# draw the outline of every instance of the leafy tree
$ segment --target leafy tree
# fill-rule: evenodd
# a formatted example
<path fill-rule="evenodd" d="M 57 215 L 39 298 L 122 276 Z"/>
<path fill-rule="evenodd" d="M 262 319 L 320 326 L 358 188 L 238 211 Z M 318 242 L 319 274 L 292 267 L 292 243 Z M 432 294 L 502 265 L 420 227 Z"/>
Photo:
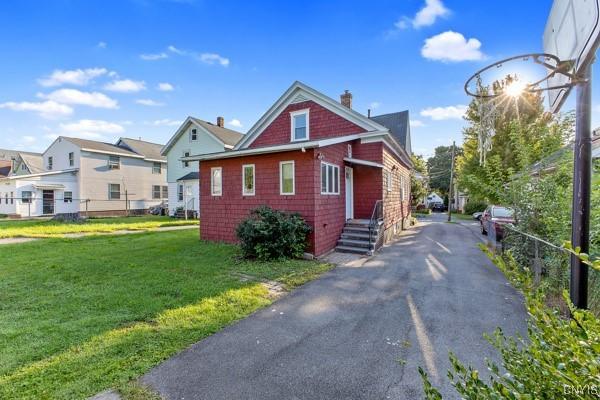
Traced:
<path fill-rule="evenodd" d="M 478 147 L 478 143 L 482 120 L 480 113 L 480 99 L 474 99 L 470 104 L 465 119 L 470 123 L 463 131 L 463 154 L 457 158 L 458 180 L 460 187 L 467 190 L 472 199 L 494 202 L 502 202 L 505 184 L 510 181 L 514 174 L 524 170 L 530 165 L 559 149 L 572 133 L 573 123 L 573 114 L 558 117 L 544 111 L 541 93 L 525 93 L 515 98 L 501 95 L 495 103 L 496 107 L 493 122 L 495 134 L 491 140 L 491 149 L 487 152 L 485 162 L 481 162 Z M 494 84 L 491 90 L 498 91 L 504 86 L 512 83 L 514 78 L 508 76 L 502 81 Z M 480 89 L 487 92 L 487 87 Z"/>
<path fill-rule="evenodd" d="M 411 204 L 416 205 L 428 194 L 427 177 L 427 166 L 425 161 L 422 156 L 413 154 L 411 157 L 414 167 L 413 171 L 411 174 Z M 421 179 L 416 179 L 415 173 L 418 173 L 421 177 Z"/>
<path fill-rule="evenodd" d="M 439 146 L 435 148 L 435 154 L 427 160 L 427 167 L 430 180 L 429 184 L 431 189 L 437 192 L 441 195 L 447 194 L 449 190 L 450 172 L 452 161 L 452 146 Z M 455 156 L 463 153 L 460 147 L 456 147 L 455 152 Z"/>

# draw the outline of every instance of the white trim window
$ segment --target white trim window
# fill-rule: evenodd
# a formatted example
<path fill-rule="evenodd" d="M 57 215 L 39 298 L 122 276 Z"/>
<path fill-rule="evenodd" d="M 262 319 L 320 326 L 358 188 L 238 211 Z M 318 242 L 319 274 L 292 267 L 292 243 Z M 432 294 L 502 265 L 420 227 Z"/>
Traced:
<path fill-rule="evenodd" d="M 182 164 L 184 168 L 188 168 L 189 166 L 189 161 L 182 161 Z M 183 153 L 183 157 L 189 157 L 190 155 L 190 150 L 188 150 Z"/>
<path fill-rule="evenodd" d="M 321 165 L 321 194 L 326 195 L 339 195 L 340 179 L 339 166 L 330 163 L 322 162 Z"/>
<path fill-rule="evenodd" d="M 161 199 L 161 186 L 159 185 L 153 185 L 152 188 L 152 199 Z"/>
<path fill-rule="evenodd" d="M 242 166 L 242 181 L 243 187 L 242 196 L 255 196 L 255 164 L 247 164 Z"/>
<path fill-rule="evenodd" d="M 400 177 L 400 184 L 401 196 L 401 200 L 406 200 L 406 189 L 405 178 L 402 174 Z"/>
<path fill-rule="evenodd" d="M 178 184 L 177 189 L 177 194 L 178 202 L 182 202 L 184 199 L 184 185 L 182 184 Z"/>
<path fill-rule="evenodd" d="M 113 155 L 109 155 L 108 164 L 108 168 L 111 170 L 119 170 L 120 168 L 120 156 Z"/>
<path fill-rule="evenodd" d="M 309 140 L 309 108 L 308 109 L 290 112 L 291 120 L 291 142 Z"/>
<path fill-rule="evenodd" d="M 69 152 L 68 154 L 68 158 L 69 166 L 72 167 L 74 166 L 74 152 Z"/>
<path fill-rule="evenodd" d="M 72 191 L 65 191 L 63 195 L 63 199 L 64 203 L 72 203 L 73 199 Z"/>
<path fill-rule="evenodd" d="M 280 164 L 280 195 L 295 195 L 295 161 L 281 161 Z"/>
<path fill-rule="evenodd" d="M 152 173 L 155 174 L 161 174 L 162 172 L 162 166 L 160 162 L 153 162 Z"/>
<path fill-rule="evenodd" d="M 120 189 L 120 184 L 113 184 L 109 183 L 109 200 L 120 200 L 121 196 Z"/>
<path fill-rule="evenodd" d="M 190 141 L 197 141 L 198 136 L 196 127 L 190 130 Z"/>
<path fill-rule="evenodd" d="M 392 190 L 392 173 L 389 171 L 384 171 L 384 181 L 387 192 L 391 192 Z"/>
<path fill-rule="evenodd" d="M 31 204 L 32 202 L 32 191 L 22 191 L 21 194 L 21 199 L 23 204 Z"/>
<path fill-rule="evenodd" d="M 162 186 L 162 198 L 164 199 L 168 199 L 168 186 Z"/>
<path fill-rule="evenodd" d="M 222 168 L 220 167 L 215 167 L 211 168 L 211 195 L 214 196 L 221 196 L 222 194 Z"/>
<path fill-rule="evenodd" d="M 54 157 L 50 156 L 48 158 L 48 168 L 46 169 L 51 170 L 53 169 L 53 158 Z"/>

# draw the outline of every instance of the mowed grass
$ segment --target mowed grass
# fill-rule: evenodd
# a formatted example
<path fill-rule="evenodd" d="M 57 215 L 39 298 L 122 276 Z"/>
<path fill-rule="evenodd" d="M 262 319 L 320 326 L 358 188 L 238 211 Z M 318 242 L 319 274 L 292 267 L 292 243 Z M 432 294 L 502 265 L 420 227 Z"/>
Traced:
<path fill-rule="evenodd" d="M 124 230 L 150 230 L 162 227 L 173 226 L 198 225 L 198 220 L 179 220 L 161 216 L 141 216 L 137 217 L 99 218 L 88 219 L 84 222 L 65 222 L 49 220 L 8 220 L 0 221 L 0 238 L 29 237 L 40 238 L 55 237 L 59 237 L 66 234 L 87 233 L 109 233 Z"/>
<path fill-rule="evenodd" d="M 301 284 L 330 269 L 330 264 L 297 260 L 267 263 L 240 261 L 237 246 L 200 242 L 196 229 L 120 236 L 96 236 L 77 239 L 52 239 L 0 247 L 0 398 L 65 399 L 85 398 L 108 388 L 119 388 L 125 393 L 132 393 L 130 382 L 163 360 L 210 334 L 272 302 L 266 289 L 256 281 L 239 279 L 241 275 L 280 281 L 290 288 Z"/>

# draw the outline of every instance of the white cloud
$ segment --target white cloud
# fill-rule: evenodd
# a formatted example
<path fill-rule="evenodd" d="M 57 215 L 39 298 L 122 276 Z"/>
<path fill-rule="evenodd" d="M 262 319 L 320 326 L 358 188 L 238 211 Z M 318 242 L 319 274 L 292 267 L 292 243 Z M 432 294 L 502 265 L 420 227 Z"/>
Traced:
<path fill-rule="evenodd" d="M 162 53 L 150 54 L 141 54 L 140 57 L 143 60 L 150 61 L 154 61 L 168 58 L 168 54 L 161 52 Z"/>
<path fill-rule="evenodd" d="M 97 120 L 83 119 L 76 122 L 68 123 L 61 123 L 59 126 L 61 131 L 66 134 L 81 137 L 95 139 L 99 139 L 103 138 L 105 134 L 113 135 L 122 133 L 126 130 L 121 125 L 116 123 L 102 120 Z"/>
<path fill-rule="evenodd" d="M 177 120 L 165 119 L 159 119 L 161 120 L 150 121 L 152 122 L 147 122 L 147 124 L 155 126 L 177 126 L 181 125 L 182 121 Z"/>
<path fill-rule="evenodd" d="M 103 41 L 100 41 L 97 45 L 98 48 L 102 48 L 103 49 L 107 47 L 107 43 Z"/>
<path fill-rule="evenodd" d="M 171 52 L 172 52 L 179 55 L 184 55 L 188 53 L 184 51 L 179 49 L 172 45 L 169 45 L 167 49 Z"/>
<path fill-rule="evenodd" d="M 146 85 L 144 81 L 135 81 L 128 79 L 124 79 L 122 80 L 116 80 L 112 82 L 105 85 L 104 87 L 106 90 L 125 93 L 136 92 L 146 89 Z"/>
<path fill-rule="evenodd" d="M 98 92 L 85 92 L 74 89 L 60 89 L 48 94 L 38 94 L 38 97 L 54 101 L 58 103 L 69 104 L 84 105 L 96 108 L 118 109 L 118 102 L 102 93 Z"/>
<path fill-rule="evenodd" d="M 369 106 L 371 110 L 374 110 L 380 107 L 381 105 L 381 103 L 376 101 L 372 102 L 371 102 Z"/>
<path fill-rule="evenodd" d="M 450 14 L 450 10 L 446 8 L 441 0 L 426 0 L 423 8 L 417 12 L 413 19 L 405 16 L 401 17 L 395 24 L 396 29 L 407 29 L 411 24 L 414 29 L 418 29 L 425 26 L 430 26 L 434 24 L 438 18 L 446 17 Z"/>
<path fill-rule="evenodd" d="M 422 56 L 428 59 L 449 62 L 471 61 L 484 59 L 484 55 L 480 50 L 481 42 L 475 38 L 466 39 L 462 34 L 451 31 L 447 31 L 425 40 L 425 43 L 421 51 Z"/>
<path fill-rule="evenodd" d="M 157 85 L 157 89 L 160 91 L 172 91 L 174 90 L 174 86 L 173 85 L 169 83 L 163 82 L 164 83 L 160 83 Z"/>
<path fill-rule="evenodd" d="M 101 76 L 108 73 L 107 69 L 103 68 L 89 68 L 89 69 L 63 70 L 54 70 L 49 76 L 37 80 L 39 84 L 45 87 L 49 87 L 58 86 L 66 84 L 81 86 L 84 86 L 91 82 L 94 78 Z"/>
<path fill-rule="evenodd" d="M 230 64 L 230 60 L 215 53 L 203 53 L 199 55 L 199 57 L 200 61 L 206 64 L 212 65 L 215 64 L 219 64 L 224 67 L 226 67 Z"/>
<path fill-rule="evenodd" d="M 412 128 L 421 127 L 427 126 L 420 120 L 410 120 L 410 125 Z"/>
<path fill-rule="evenodd" d="M 73 107 L 50 100 L 41 102 L 10 102 L 0 103 L 0 108 L 9 109 L 15 111 L 30 111 L 38 113 L 42 117 L 48 119 L 52 119 L 69 116 L 73 113 Z"/>
<path fill-rule="evenodd" d="M 242 123 L 237 119 L 233 119 L 227 123 L 229 125 L 233 127 L 239 128 L 243 127 Z"/>
<path fill-rule="evenodd" d="M 30 136 L 26 135 L 22 137 L 22 142 L 25 144 L 30 145 L 36 142 L 36 138 L 34 136 Z"/>
<path fill-rule="evenodd" d="M 158 102 L 154 100 L 150 99 L 137 99 L 135 102 L 138 104 L 146 106 L 155 106 L 153 107 L 159 106 L 163 106 L 166 104 L 164 103 Z"/>
<path fill-rule="evenodd" d="M 420 113 L 421 116 L 428 117 L 434 120 L 462 119 L 468 109 L 468 105 L 454 105 L 456 106 L 438 107 L 430 107 L 422 110 Z"/>

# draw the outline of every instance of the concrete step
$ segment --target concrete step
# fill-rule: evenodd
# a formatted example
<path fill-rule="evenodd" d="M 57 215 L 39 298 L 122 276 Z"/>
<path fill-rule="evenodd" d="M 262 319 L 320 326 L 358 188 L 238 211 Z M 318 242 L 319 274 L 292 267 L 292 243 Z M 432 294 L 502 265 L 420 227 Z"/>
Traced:
<path fill-rule="evenodd" d="M 364 233 L 368 234 L 369 233 L 369 229 L 368 227 L 348 226 L 346 225 L 343 230 L 344 233 Z M 372 232 L 376 233 L 379 231 L 376 227 Z"/>
<path fill-rule="evenodd" d="M 358 247 L 370 249 L 372 247 L 371 243 L 367 240 L 359 240 L 345 239 L 341 239 L 336 243 L 341 246 L 345 246 Z"/>
<path fill-rule="evenodd" d="M 369 249 L 361 247 L 345 246 L 339 245 L 334 249 L 338 252 L 346 253 L 350 253 L 366 255 L 370 255 L 372 253 Z"/>
<path fill-rule="evenodd" d="M 348 232 L 344 231 L 341 235 L 341 238 L 344 239 L 360 240 L 364 240 L 368 241 L 370 238 L 370 236 L 368 232 L 351 232 L 353 231 Z M 374 239 L 376 237 L 376 233 L 371 236 Z"/>

